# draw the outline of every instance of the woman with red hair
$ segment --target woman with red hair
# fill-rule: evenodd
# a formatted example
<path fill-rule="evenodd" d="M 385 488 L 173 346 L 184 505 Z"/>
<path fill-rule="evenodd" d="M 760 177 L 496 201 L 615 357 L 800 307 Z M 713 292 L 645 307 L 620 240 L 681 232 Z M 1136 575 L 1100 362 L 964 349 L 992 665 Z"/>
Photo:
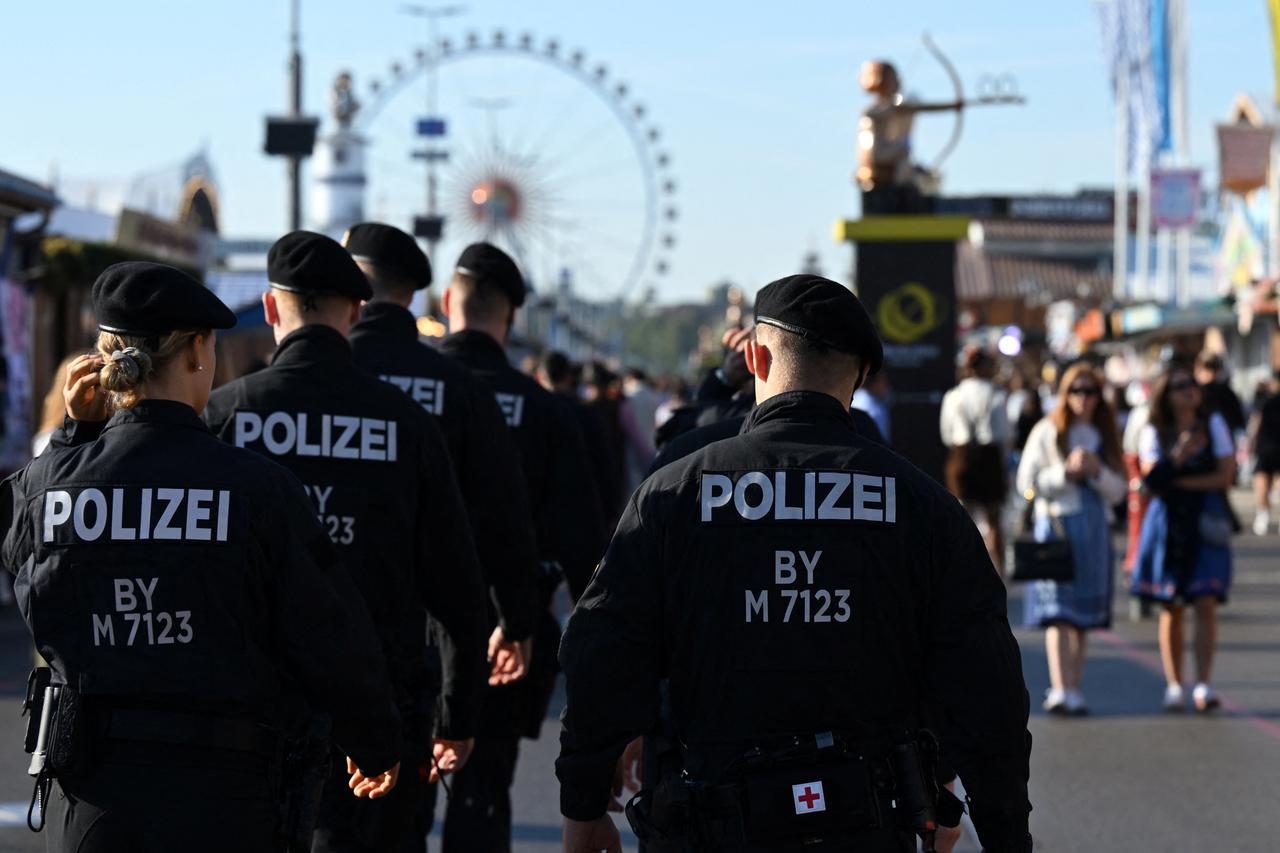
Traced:
<path fill-rule="evenodd" d="M 1070 582 L 1038 581 L 1028 586 L 1024 599 L 1026 625 L 1046 628 L 1046 647 L 1051 685 L 1043 705 L 1049 713 L 1082 715 L 1088 712 L 1082 689 L 1088 630 L 1108 627 L 1111 620 L 1114 558 L 1110 534 L 1111 509 L 1128 491 L 1114 411 L 1103 396 L 1103 379 L 1099 372 L 1083 362 L 1066 369 L 1060 384 L 1056 407 L 1031 431 L 1016 475 L 1019 491 L 1034 498 L 1035 535 L 1041 541 L 1063 536 L 1071 543 L 1075 572 Z"/>

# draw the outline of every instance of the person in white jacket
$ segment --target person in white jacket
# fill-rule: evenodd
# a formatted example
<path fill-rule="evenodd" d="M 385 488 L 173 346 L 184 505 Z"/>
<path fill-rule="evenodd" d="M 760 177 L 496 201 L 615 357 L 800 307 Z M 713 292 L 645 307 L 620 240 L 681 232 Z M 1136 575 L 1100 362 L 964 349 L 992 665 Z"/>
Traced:
<path fill-rule="evenodd" d="M 1007 419 L 1005 394 L 995 384 L 996 362 L 990 352 L 972 345 L 963 352 L 961 363 L 962 380 L 944 395 L 940 409 L 940 432 L 943 443 L 949 450 L 944 475 L 947 487 L 962 503 L 969 512 L 982 535 L 994 567 L 1002 573 L 1004 553 L 1001 517 L 1008 490 L 1006 458 L 1011 437 Z"/>
<path fill-rule="evenodd" d="M 1114 558 L 1110 534 L 1112 507 L 1124 500 L 1128 489 L 1114 412 L 1103 396 L 1102 375 L 1084 362 L 1070 367 L 1062 376 L 1056 408 L 1031 431 L 1016 476 L 1017 489 L 1025 495 L 1034 495 L 1035 536 L 1040 540 L 1064 537 L 1071 543 L 1075 572 L 1072 582 L 1036 581 L 1028 586 L 1024 598 L 1026 625 L 1046 628 L 1046 648 L 1051 686 L 1043 703 L 1047 712 L 1080 716 L 1088 711 L 1082 688 L 1088 630 L 1109 627 L 1111 620 Z"/>

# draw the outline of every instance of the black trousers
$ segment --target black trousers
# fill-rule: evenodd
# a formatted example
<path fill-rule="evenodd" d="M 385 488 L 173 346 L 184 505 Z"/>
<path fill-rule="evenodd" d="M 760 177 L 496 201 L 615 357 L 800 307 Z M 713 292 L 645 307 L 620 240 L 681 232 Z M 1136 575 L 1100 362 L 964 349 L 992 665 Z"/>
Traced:
<path fill-rule="evenodd" d="M 401 761 L 401 769 L 396 787 L 386 796 L 373 800 L 355 797 L 348 786 L 345 759 L 338 759 L 325 785 L 318 822 L 313 838 L 312 853 L 393 853 L 402 849 L 415 833 L 415 819 L 427 804 L 430 788 L 426 782 L 429 771 L 429 755 L 422 746 L 409 745 Z"/>
<path fill-rule="evenodd" d="M 520 740 L 519 735 L 487 735 L 477 738 L 474 749 L 464 769 L 447 777 L 451 790 L 451 795 L 446 806 L 441 853 L 508 853 L 511 849 L 511 806 L 510 789 L 514 779 Z M 431 830 L 436 799 L 441 786 L 434 785 L 420 834 L 425 837 Z M 421 845 L 403 849 L 423 850 Z"/>
<path fill-rule="evenodd" d="M 54 784 L 46 810 L 47 849 L 53 853 L 218 853 L 271 853 L 279 849 L 275 841 L 275 808 L 265 767 L 260 771 L 164 766 L 143 766 L 100 764 L 69 780 Z"/>

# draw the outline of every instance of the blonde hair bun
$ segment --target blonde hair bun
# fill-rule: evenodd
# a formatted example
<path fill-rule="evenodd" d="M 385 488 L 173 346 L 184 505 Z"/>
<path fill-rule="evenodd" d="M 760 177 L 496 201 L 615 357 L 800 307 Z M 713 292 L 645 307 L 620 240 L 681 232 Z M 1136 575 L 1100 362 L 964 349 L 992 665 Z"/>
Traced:
<path fill-rule="evenodd" d="M 195 336 L 210 334 L 206 331 L 174 331 L 157 339 L 101 331 L 96 349 L 104 362 L 99 374 L 101 387 L 111 394 L 111 405 L 116 409 L 133 407 L 143 395 L 146 383 L 156 374 L 163 371 L 190 343 Z"/>

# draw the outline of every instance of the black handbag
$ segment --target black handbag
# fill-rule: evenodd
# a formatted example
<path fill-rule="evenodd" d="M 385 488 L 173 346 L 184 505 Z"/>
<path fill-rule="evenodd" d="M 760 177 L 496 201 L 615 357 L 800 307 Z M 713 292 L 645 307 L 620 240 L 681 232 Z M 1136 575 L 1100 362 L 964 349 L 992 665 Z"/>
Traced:
<path fill-rule="evenodd" d="M 1027 492 L 1028 507 L 1022 533 L 1014 541 L 1012 569 L 1008 580 L 1015 582 L 1043 581 L 1070 582 L 1075 578 L 1075 568 L 1073 549 L 1059 520 L 1052 518 L 1056 538 L 1042 542 L 1036 540 L 1030 522 L 1034 504 L 1034 492 Z"/>

